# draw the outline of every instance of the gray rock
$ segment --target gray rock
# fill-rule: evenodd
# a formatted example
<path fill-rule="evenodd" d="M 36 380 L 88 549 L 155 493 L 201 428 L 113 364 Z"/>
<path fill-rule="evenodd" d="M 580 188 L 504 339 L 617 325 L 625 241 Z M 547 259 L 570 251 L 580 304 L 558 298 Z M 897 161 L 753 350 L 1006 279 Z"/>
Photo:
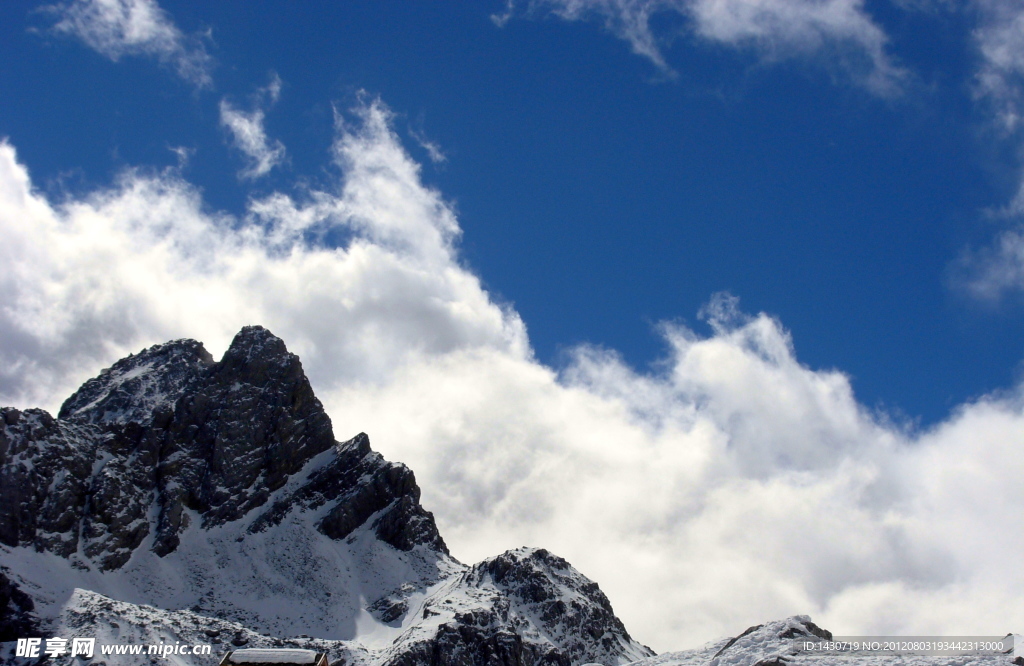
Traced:
<path fill-rule="evenodd" d="M 392 650 L 393 656 L 384 662 L 389 666 L 410 666 L 414 664 L 436 666 L 484 665 L 492 666 L 564 665 L 589 663 L 617 664 L 653 656 L 655 652 L 633 640 L 613 611 L 607 598 L 595 583 L 576 570 L 566 561 L 543 549 L 519 548 L 476 564 L 463 574 L 458 584 L 423 605 L 423 619 L 440 616 L 446 618 L 431 636 L 420 636 L 398 644 Z M 392 607 L 381 603 L 381 611 Z"/>
<path fill-rule="evenodd" d="M 102 570 L 121 568 L 150 533 L 154 533 L 153 550 L 162 556 L 174 551 L 187 522 L 185 508 L 198 512 L 205 528 L 236 520 L 254 511 L 263 511 L 254 525 L 271 525 L 291 509 L 335 503 L 319 526 L 323 534 L 341 540 L 372 517 L 378 538 L 402 551 L 421 544 L 448 553 L 431 516 L 419 504 L 420 492 L 410 469 L 389 462 L 370 450 L 365 434 L 341 445 L 335 441 L 330 420 L 315 396 L 298 359 L 281 340 L 259 325 L 241 329 L 220 362 L 214 362 L 200 343 L 184 339 L 155 346 L 120 361 L 88 382 L 63 404 L 57 420 L 41 410 L 2 409 L 0 425 L 0 543 L 12 546 L 26 545 L 68 558 L 80 550 Z M 264 511 L 268 498 L 314 456 L 337 446 L 337 457 L 289 497 Z"/>
<path fill-rule="evenodd" d="M 153 346 L 120 360 L 97 377 L 89 380 L 64 402 L 58 414 L 58 419 L 73 419 L 85 422 L 101 424 L 135 422 L 146 426 L 159 408 L 173 408 L 174 403 L 202 378 L 205 369 L 213 364 L 213 359 L 200 342 L 184 339 Z"/>
<path fill-rule="evenodd" d="M 303 541 L 293 529 L 315 530 L 362 553 L 360 561 L 337 560 L 344 566 L 365 568 L 351 580 L 398 582 L 400 588 L 379 598 L 356 598 L 352 613 L 364 607 L 382 623 L 403 630 L 389 647 L 372 651 L 349 641 L 315 639 L 317 647 L 354 666 L 422 666 L 620 664 L 654 654 L 629 636 L 600 589 L 566 562 L 543 549 L 517 549 L 468 567 L 452 559 L 431 514 L 420 505 L 420 490 L 411 470 L 374 452 L 365 433 L 340 444 L 295 355 L 265 328 L 254 326 L 241 329 L 220 361 L 215 363 L 200 343 L 185 339 L 154 346 L 118 362 L 86 383 L 63 404 L 57 419 L 42 410 L 0 409 L 0 543 L 5 548 L 28 548 L 70 559 L 74 570 L 108 570 L 111 581 L 145 543 L 161 558 L 178 549 L 185 529 L 214 530 L 238 520 L 236 540 L 263 544 L 272 538 Z M 185 610 L 131 604 L 79 589 L 73 593 L 77 601 L 45 621 L 75 632 L 131 632 L 155 641 L 160 632 L 227 645 L 285 645 L 288 639 L 253 632 L 262 620 L 257 612 L 217 604 L 216 590 L 203 587 Z M 17 585 L 17 572 L 0 576 L 0 633 L 24 635 L 37 627 L 32 597 Z M 322 568 L 324 561 L 298 549 L 281 559 L 291 582 L 302 584 L 305 566 Z M 305 591 L 303 613 L 341 608 L 328 591 Z M 210 561 L 210 571 L 196 574 L 216 581 L 218 562 Z M 366 587 L 377 597 L 386 583 L 373 582 Z M 205 622 L 199 612 L 225 615 Z"/>
<path fill-rule="evenodd" d="M 0 567 L 0 643 L 15 641 L 18 638 L 39 635 L 39 622 L 34 613 L 34 604 L 30 597 L 8 578 L 6 570 Z"/>
<path fill-rule="evenodd" d="M 101 444 L 107 436 L 99 427 L 86 424 L 73 424 L 56 420 L 47 412 L 37 409 L 21 411 L 4 407 L 0 412 L 0 542 L 9 546 L 28 545 L 40 551 L 50 551 L 66 558 L 78 549 L 79 522 L 83 517 L 95 460 Z"/>

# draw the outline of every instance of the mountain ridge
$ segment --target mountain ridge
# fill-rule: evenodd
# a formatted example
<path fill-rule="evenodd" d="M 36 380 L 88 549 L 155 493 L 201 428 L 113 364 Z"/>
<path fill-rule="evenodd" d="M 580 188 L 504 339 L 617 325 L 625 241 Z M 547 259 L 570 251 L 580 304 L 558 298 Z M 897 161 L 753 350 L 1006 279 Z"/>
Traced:
<path fill-rule="evenodd" d="M 241 329 L 219 362 L 199 342 L 184 339 L 156 345 L 117 362 L 69 396 L 55 418 L 41 409 L 0 409 L 0 609 L 7 639 L 29 629 L 118 640 L 209 640 L 230 634 L 232 644 L 276 645 L 304 634 L 346 664 L 577 664 L 589 661 L 620 665 L 654 653 L 631 638 L 597 585 L 544 549 L 516 549 L 469 567 L 452 558 L 431 514 L 422 507 L 413 471 L 374 452 L 365 433 L 340 443 L 298 360 L 278 337 L 258 325 Z"/>
<path fill-rule="evenodd" d="M 90 380 L 64 402 L 56 418 L 41 409 L 0 409 L 0 664 L 55 663 L 14 657 L 15 639 L 29 636 L 92 637 L 100 644 L 212 644 L 217 653 L 244 646 L 308 648 L 328 654 L 334 666 L 624 666 L 886 665 L 891 657 L 808 654 L 793 647 L 796 639 L 832 637 L 804 615 L 768 622 L 703 647 L 658 655 L 632 638 L 598 586 L 563 559 L 542 548 L 516 548 L 467 566 L 452 557 L 429 511 L 422 507 L 414 472 L 375 453 L 365 432 L 340 443 L 298 360 L 279 338 L 260 326 L 243 327 L 219 362 L 197 341 L 184 339 L 153 346 L 120 360 Z M 917 666 L 1024 663 L 1024 658 L 900 656 L 901 663 Z M 95 666 L 145 663 L 130 655 L 108 655 Z M 174 655 L 181 666 L 215 663 L 208 657 Z"/>

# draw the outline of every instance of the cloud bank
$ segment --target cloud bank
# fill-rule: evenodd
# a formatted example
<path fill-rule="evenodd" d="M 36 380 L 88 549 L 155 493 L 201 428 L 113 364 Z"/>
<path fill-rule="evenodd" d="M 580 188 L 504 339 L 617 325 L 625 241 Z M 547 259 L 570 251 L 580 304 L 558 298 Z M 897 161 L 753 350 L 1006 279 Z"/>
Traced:
<path fill-rule="evenodd" d="M 905 72 L 893 63 L 886 52 L 887 37 L 866 12 L 862 0 L 530 0 L 525 6 L 525 14 L 549 13 L 569 21 L 598 20 L 615 36 L 628 42 L 635 53 L 648 59 L 663 73 L 674 77 L 675 72 L 665 57 L 663 48 L 679 35 L 665 34 L 652 27 L 652 18 L 659 14 L 675 14 L 686 20 L 689 28 L 697 37 L 712 43 L 753 50 L 769 61 L 788 57 L 827 54 L 858 82 L 877 94 L 890 95 L 898 92 Z M 519 4 L 510 0 L 505 13 L 491 18 L 500 26 L 518 14 Z"/>
<path fill-rule="evenodd" d="M 338 121 L 333 154 L 339 180 L 334 188 L 254 197 L 242 217 L 208 212 L 199 192 L 176 171 L 126 171 L 112 186 L 58 204 L 39 194 L 11 144 L 0 144 L 0 284 L 0 403 L 54 408 L 77 384 L 128 352 L 172 338 L 197 337 L 217 356 L 242 324 L 264 323 L 299 354 L 342 439 L 363 430 L 388 458 L 410 463 L 456 557 L 471 561 L 521 544 L 547 546 L 599 582 L 634 635 L 659 651 L 687 647 L 769 619 L 803 612 L 842 634 L 1000 634 L 1024 626 L 1021 516 L 1024 512 L 1024 394 L 1019 387 L 960 406 L 946 421 L 926 432 L 912 432 L 859 405 L 844 374 L 802 366 L 783 324 L 766 314 L 745 315 L 730 295 L 716 295 L 702 312 L 711 330 L 707 336 L 674 324 L 660 328 L 669 350 L 657 371 L 639 373 L 606 348 L 579 346 L 565 368 L 553 369 L 534 360 L 523 322 L 511 307 L 496 302 L 458 258 L 459 224 L 449 203 L 420 180 L 420 170 L 391 130 L 391 115 L 382 103 L 370 99 Z"/>
<path fill-rule="evenodd" d="M 335 382 L 380 379 L 406 357 L 488 345 L 525 355 L 527 347 L 524 327 L 516 315 L 491 302 L 476 277 L 458 267 L 453 243 L 459 232 L 454 216 L 439 194 L 420 185 L 417 165 L 409 160 L 390 129 L 388 110 L 371 102 L 341 129 L 333 152 L 346 176 L 334 192 L 308 191 L 298 198 L 279 193 L 252 200 L 243 219 L 205 212 L 198 190 L 172 170 L 160 172 L 126 171 L 111 188 L 55 206 L 35 192 L 11 145 L 1 144 L 3 255 L 2 283 L 7 297 L 0 324 L 4 339 L 0 393 L 6 403 L 56 405 L 52 402 L 103 364 L 144 344 L 186 335 L 206 341 L 213 349 L 223 348 L 243 322 L 264 321 L 302 355 L 323 387 Z M 334 232 L 351 236 L 343 247 L 329 247 L 320 241 Z"/>
<path fill-rule="evenodd" d="M 53 30 L 79 39 L 92 49 L 115 61 L 126 55 L 138 55 L 154 57 L 164 64 L 172 67 L 182 78 L 199 87 L 208 87 L 213 84 L 210 72 L 212 60 L 200 39 L 186 35 L 180 31 L 167 13 L 153 0 L 75 0 L 47 7 L 59 18 Z"/>

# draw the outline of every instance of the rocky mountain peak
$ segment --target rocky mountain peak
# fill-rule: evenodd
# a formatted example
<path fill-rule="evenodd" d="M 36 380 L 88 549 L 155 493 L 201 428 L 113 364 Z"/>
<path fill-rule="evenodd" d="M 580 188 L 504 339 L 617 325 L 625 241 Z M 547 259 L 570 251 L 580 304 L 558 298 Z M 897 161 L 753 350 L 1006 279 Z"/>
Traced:
<path fill-rule="evenodd" d="M 230 632 L 232 645 L 280 646 L 303 634 L 316 636 L 316 647 L 353 666 L 532 666 L 539 663 L 563 666 L 595 661 L 614 666 L 653 654 L 630 637 L 598 586 L 546 549 L 516 549 L 469 567 L 451 558 L 431 513 L 423 508 L 413 471 L 374 452 L 365 433 L 337 443 L 330 420 L 305 375 L 299 358 L 265 327 L 247 325 L 235 337 L 220 361 L 215 362 L 199 341 L 179 340 L 147 348 L 112 365 L 71 395 L 56 418 L 42 410 L 0 409 L 0 582 L 0 633 L 35 628 L 50 635 L 134 636 L 141 642 L 216 640 Z"/>
<path fill-rule="evenodd" d="M 119 361 L 83 385 L 62 407 L 56 420 L 42 410 L 5 410 L 0 429 L 0 500 L 0 541 L 11 546 L 26 544 L 67 558 L 78 552 L 104 569 L 119 569 L 148 537 L 152 551 L 163 556 L 176 550 L 194 515 L 205 529 L 235 521 L 262 507 L 315 457 L 336 448 L 333 458 L 378 480 L 369 489 L 357 487 L 361 478 L 337 470 L 335 483 L 321 483 L 320 503 L 347 494 L 363 499 L 348 508 L 336 506 L 323 520 L 323 532 L 341 539 L 376 512 L 389 510 L 375 517 L 381 537 L 405 548 L 424 541 L 444 551 L 431 516 L 419 506 L 419 491 L 410 472 L 371 453 L 366 436 L 350 451 L 335 441 L 332 424 L 312 390 L 298 357 L 290 353 L 283 341 L 261 326 L 246 326 L 235 337 L 220 362 L 215 362 L 200 342 L 180 340 L 150 347 Z"/>
<path fill-rule="evenodd" d="M 189 339 L 183 339 L 153 346 L 120 360 L 86 383 L 64 402 L 57 418 L 97 424 L 130 423 L 148 424 L 158 409 L 173 407 L 176 400 L 198 382 L 206 369 L 214 363 L 213 358 L 200 342 Z"/>
<path fill-rule="evenodd" d="M 253 381 L 271 381 L 282 378 L 279 373 L 301 371 L 301 364 L 298 357 L 288 351 L 284 342 L 261 325 L 244 326 L 235 336 L 218 365 L 221 372 L 243 372 Z"/>
<path fill-rule="evenodd" d="M 284 342 L 260 326 L 248 326 L 238 333 L 221 361 L 209 367 L 202 380 L 177 402 L 173 414 L 163 429 L 165 433 L 158 476 L 174 480 L 160 490 L 170 503 L 161 514 L 161 549 L 173 549 L 174 537 L 181 525 L 182 507 L 202 513 L 205 527 L 240 518 L 251 509 L 261 505 L 311 458 L 335 445 L 331 423 L 304 374 L 299 358 L 287 351 Z"/>

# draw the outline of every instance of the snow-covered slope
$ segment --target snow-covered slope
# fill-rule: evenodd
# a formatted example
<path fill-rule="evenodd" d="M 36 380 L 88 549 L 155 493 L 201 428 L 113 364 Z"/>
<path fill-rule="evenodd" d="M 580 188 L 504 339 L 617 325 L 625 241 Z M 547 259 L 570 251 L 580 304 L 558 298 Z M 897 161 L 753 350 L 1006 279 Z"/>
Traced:
<path fill-rule="evenodd" d="M 458 663 L 483 663 L 556 664 L 581 664 L 591 662 L 614 665 L 653 655 L 652 651 L 632 640 L 598 586 L 577 571 L 564 560 L 542 549 L 520 548 L 488 559 L 447 580 L 423 597 L 412 599 L 416 603 L 406 611 L 414 621 L 402 624 L 402 633 L 384 653 L 385 662 L 391 664 Z M 406 600 L 386 598 L 377 604 L 378 617 L 385 621 L 410 604 Z"/>
<path fill-rule="evenodd" d="M 261 327 L 246 327 L 218 363 L 197 342 L 184 339 L 153 347 L 116 363 L 67 399 L 57 419 L 41 410 L 0 409 L 0 640 L 9 641 L 31 629 L 41 636 L 95 637 L 101 642 L 176 642 L 314 647 L 348 663 L 382 664 L 620 664 L 653 654 L 630 638 L 598 587 L 560 559 L 542 550 L 514 550 L 469 568 L 451 557 L 428 511 L 423 510 L 413 472 L 374 453 L 365 434 L 339 443 L 296 358 L 281 341 Z M 211 663 L 209 658 L 175 656 L 181 664 Z M 108 663 L 131 663 L 139 657 L 109 657 Z"/>
<path fill-rule="evenodd" d="M 868 666 L 887 666 L 895 664 L 906 666 L 1024 666 L 1024 659 L 1010 655 L 990 656 L 950 656 L 872 655 L 861 652 L 856 654 L 828 654 L 803 651 L 797 648 L 796 643 L 806 640 L 831 640 L 833 636 L 830 632 L 819 627 L 806 616 L 796 616 L 751 627 L 736 637 L 713 642 L 697 649 L 668 653 L 634 662 L 631 666 Z"/>
<path fill-rule="evenodd" d="M 215 362 L 198 341 L 180 340 L 156 346 L 119 361 L 66 400 L 57 418 L 41 410 L 0 410 L 0 663 L 27 663 L 12 656 L 15 637 L 96 638 L 100 645 L 212 644 L 212 656 L 171 655 L 166 662 L 183 666 L 213 665 L 220 653 L 239 647 L 295 647 L 327 653 L 335 666 L 580 666 L 587 664 L 650 666 L 745 666 L 887 664 L 1018 664 L 1009 656 L 978 658 L 826 656 L 794 650 L 794 639 L 831 636 L 802 616 L 762 625 L 698 649 L 658 656 L 632 639 L 597 585 L 547 550 L 521 548 L 467 567 L 450 556 L 408 467 L 383 460 L 363 433 L 339 443 L 296 358 L 279 339 L 258 326 L 240 331 L 221 361 Z M 124 654 L 101 656 L 107 666 L 162 662 Z"/>

